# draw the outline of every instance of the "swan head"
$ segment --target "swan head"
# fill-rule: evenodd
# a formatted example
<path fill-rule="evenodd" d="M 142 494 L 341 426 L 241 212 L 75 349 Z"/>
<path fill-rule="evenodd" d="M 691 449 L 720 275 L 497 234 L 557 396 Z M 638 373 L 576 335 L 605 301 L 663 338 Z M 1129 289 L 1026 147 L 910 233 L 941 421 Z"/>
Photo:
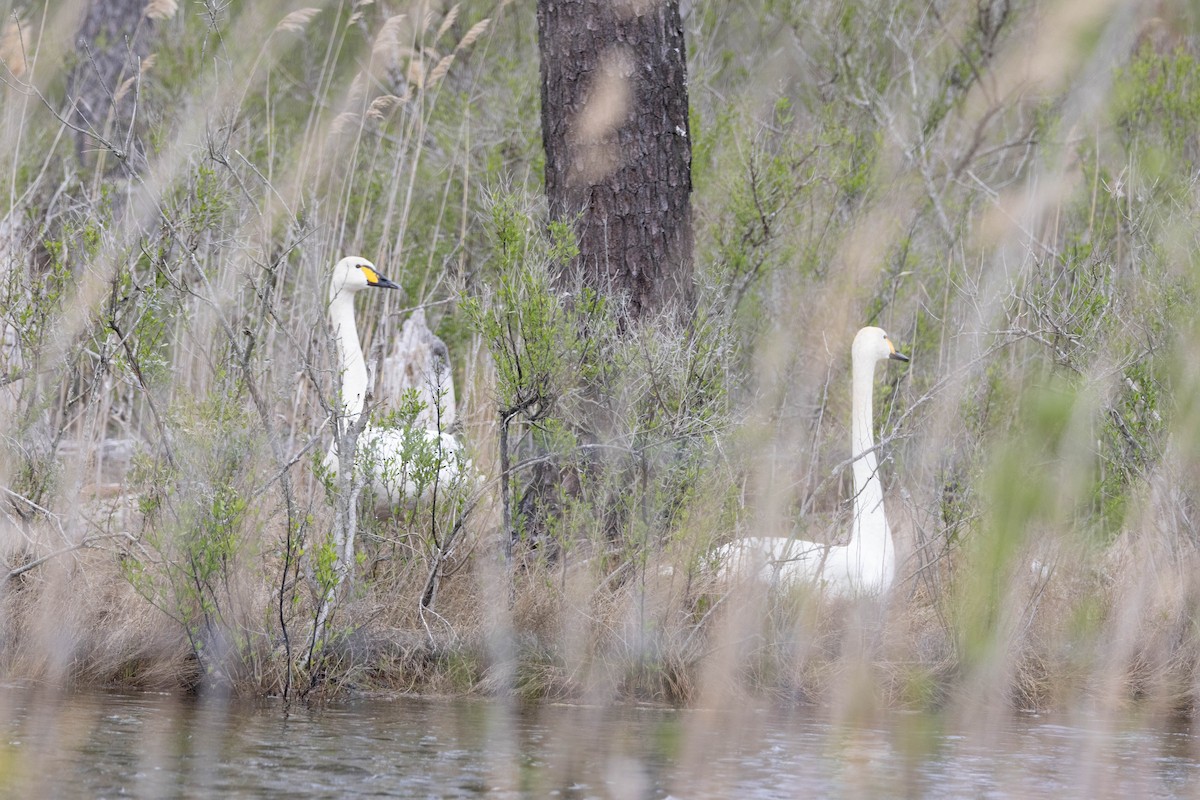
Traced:
<path fill-rule="evenodd" d="M 400 287 L 379 273 L 374 264 L 367 259 L 355 256 L 350 256 L 342 259 L 335 265 L 330 284 L 330 299 L 331 303 L 341 292 L 355 293 L 368 287 L 389 288 L 396 289 Z"/>
<path fill-rule="evenodd" d="M 855 360 L 866 359 L 868 363 L 872 364 L 878 361 L 890 359 L 908 363 L 909 357 L 898 352 L 886 333 L 883 329 L 876 327 L 864 327 L 856 334 L 852 347 L 852 355 Z"/>

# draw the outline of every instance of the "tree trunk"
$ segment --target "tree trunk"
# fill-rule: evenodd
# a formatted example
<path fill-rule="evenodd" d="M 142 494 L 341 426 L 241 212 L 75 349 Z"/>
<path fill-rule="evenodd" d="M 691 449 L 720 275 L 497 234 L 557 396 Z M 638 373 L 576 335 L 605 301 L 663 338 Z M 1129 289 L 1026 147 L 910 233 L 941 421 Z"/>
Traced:
<path fill-rule="evenodd" d="M 83 22 L 76 36 L 76 62 L 68 77 L 68 94 L 74 105 L 70 120 L 86 133 L 76 132 L 76 147 L 82 162 L 96 165 L 103 174 L 123 165 L 137 172 L 144 161 L 144 150 L 137 124 L 141 69 L 149 52 L 155 17 L 167 16 L 167 11 L 155 11 L 159 6 L 174 12 L 172 3 L 149 3 L 145 0 L 90 0 Z"/>
<path fill-rule="evenodd" d="M 546 154 L 545 179 L 551 219 L 575 223 L 580 252 L 575 268 L 582 283 L 608 295 L 623 294 L 628 299 L 625 321 L 637 321 L 654 312 L 674 306 L 678 312 L 688 308 L 692 300 L 691 159 L 686 82 L 686 55 L 678 0 L 539 0 L 537 12 L 541 58 L 542 129 Z"/>

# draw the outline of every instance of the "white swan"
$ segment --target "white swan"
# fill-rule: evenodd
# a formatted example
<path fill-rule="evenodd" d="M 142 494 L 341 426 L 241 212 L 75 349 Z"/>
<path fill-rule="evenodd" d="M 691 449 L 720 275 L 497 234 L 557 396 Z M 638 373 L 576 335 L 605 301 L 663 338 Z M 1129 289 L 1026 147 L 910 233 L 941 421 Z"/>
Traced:
<path fill-rule="evenodd" d="M 459 443 L 452 435 L 441 430 L 414 426 L 405 428 L 378 428 L 367 425 L 358 437 L 355 453 L 355 466 L 364 474 L 377 506 L 394 505 L 400 501 L 426 495 L 435 485 L 445 488 L 459 477 L 461 455 Z M 370 261 L 359 257 L 347 257 L 338 262 L 333 271 L 329 295 L 329 316 L 338 352 L 341 379 L 339 432 L 354 423 L 363 411 L 368 377 L 355 319 L 354 296 L 367 287 L 400 288 L 381 275 Z M 338 439 L 336 435 L 324 464 L 335 476 L 339 470 Z"/>
<path fill-rule="evenodd" d="M 804 582 L 817 583 L 834 594 L 872 594 L 886 592 L 893 583 L 895 571 L 895 552 L 891 533 L 886 519 L 873 437 L 872 416 L 874 373 L 876 362 L 889 359 L 907 362 L 909 358 L 899 353 L 881 328 L 865 327 L 856 334 L 852 347 L 851 453 L 854 490 L 852 531 L 848 544 L 831 546 L 783 537 L 750 537 L 737 540 L 718 549 L 716 553 L 722 577 L 752 574 L 771 582 L 781 583 Z"/>

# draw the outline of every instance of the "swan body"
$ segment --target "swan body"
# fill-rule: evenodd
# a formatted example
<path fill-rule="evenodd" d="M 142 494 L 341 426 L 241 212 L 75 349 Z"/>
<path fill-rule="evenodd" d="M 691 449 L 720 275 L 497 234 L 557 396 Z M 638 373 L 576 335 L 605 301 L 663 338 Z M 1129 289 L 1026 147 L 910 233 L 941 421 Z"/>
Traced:
<path fill-rule="evenodd" d="M 423 428 L 379 428 L 368 425 L 359 437 L 356 449 L 356 465 L 369 479 L 366 488 L 377 506 L 392 507 L 406 500 L 426 496 L 435 484 L 444 490 L 458 479 L 464 457 L 458 440 L 451 434 Z M 331 451 L 336 462 L 336 445 Z M 336 463 L 332 467 L 336 475 Z"/>
<path fill-rule="evenodd" d="M 455 437 L 436 427 L 383 428 L 367 425 L 359 435 L 355 451 L 355 466 L 365 476 L 365 487 L 373 497 L 377 506 L 394 505 L 404 500 L 423 496 L 436 485 L 446 487 L 458 478 L 462 459 L 461 447 Z M 370 261 L 357 257 L 346 257 L 335 266 L 329 290 L 329 317 L 337 347 L 341 378 L 339 431 L 358 420 L 364 407 L 368 378 L 354 313 L 354 295 L 365 288 L 400 288 L 381 275 Z M 326 468 L 336 475 L 341 467 L 336 436 L 325 460 Z M 448 356 L 445 361 L 448 375 Z"/>
<path fill-rule="evenodd" d="M 884 331 L 876 327 L 864 327 L 856 334 L 852 347 L 851 447 L 854 492 L 851 536 L 847 544 L 832 546 L 784 537 L 750 537 L 739 539 L 718 549 L 716 554 L 723 577 L 752 575 L 772 583 L 814 583 L 835 594 L 876 594 L 886 592 L 892 585 L 895 573 L 895 549 L 884 509 L 882 489 L 874 446 L 872 415 L 874 373 L 877 362 L 890 359 L 907 362 L 908 357 L 898 353 Z"/>

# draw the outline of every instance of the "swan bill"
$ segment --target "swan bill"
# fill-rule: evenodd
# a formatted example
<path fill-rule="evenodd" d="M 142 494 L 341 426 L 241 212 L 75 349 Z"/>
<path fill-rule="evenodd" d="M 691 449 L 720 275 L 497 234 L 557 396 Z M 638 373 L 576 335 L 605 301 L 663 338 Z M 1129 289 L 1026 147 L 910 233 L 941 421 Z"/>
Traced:
<path fill-rule="evenodd" d="M 372 287 L 398 289 L 401 288 L 399 286 L 371 268 L 361 264 L 359 267 L 366 276 L 368 286 Z"/>
<path fill-rule="evenodd" d="M 909 357 L 897 351 L 894 345 L 885 333 L 884 335 L 884 339 L 887 343 L 889 352 L 888 359 L 895 360 L 906 363 L 910 361 Z"/>

